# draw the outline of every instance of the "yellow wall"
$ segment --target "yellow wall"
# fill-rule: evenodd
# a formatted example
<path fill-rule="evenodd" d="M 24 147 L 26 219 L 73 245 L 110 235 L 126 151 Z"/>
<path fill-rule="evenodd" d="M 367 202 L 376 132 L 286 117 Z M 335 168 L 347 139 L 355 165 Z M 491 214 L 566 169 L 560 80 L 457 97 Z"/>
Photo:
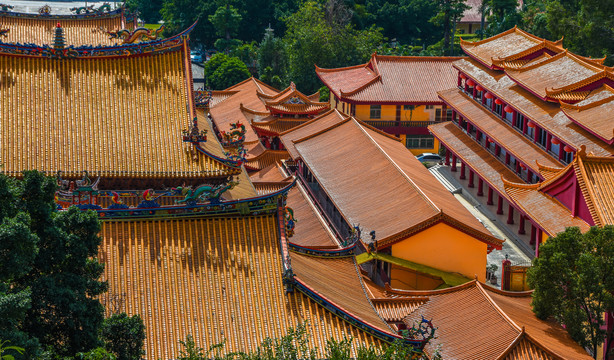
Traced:
<path fill-rule="evenodd" d="M 459 273 L 472 279 L 476 275 L 480 281 L 485 282 L 485 276 L 487 261 L 487 245 L 483 242 L 472 237 L 443 223 L 440 223 L 391 246 L 392 256 L 432 267 L 443 271 Z"/>
<path fill-rule="evenodd" d="M 391 264 L 390 284 L 392 288 L 410 290 L 430 290 L 435 289 L 445 282 L 439 277 L 419 273 L 410 269 L 405 268 L 395 264 Z"/>

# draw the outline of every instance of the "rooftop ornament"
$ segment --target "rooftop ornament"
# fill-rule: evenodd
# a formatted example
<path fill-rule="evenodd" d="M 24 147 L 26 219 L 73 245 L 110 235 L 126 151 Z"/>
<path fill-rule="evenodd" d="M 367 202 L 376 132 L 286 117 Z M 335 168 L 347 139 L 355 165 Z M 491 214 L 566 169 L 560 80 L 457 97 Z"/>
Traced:
<path fill-rule="evenodd" d="M 207 130 L 204 129 L 199 131 L 197 117 L 194 117 L 193 121 L 193 125 L 188 129 L 182 130 L 183 136 L 183 142 L 189 142 L 197 144 L 201 142 L 206 142 L 206 138 Z"/>
<path fill-rule="evenodd" d="M 107 31 L 107 33 L 110 37 L 110 39 L 121 39 L 123 44 L 131 44 L 137 41 L 137 40 L 142 42 L 154 40 L 158 39 L 159 34 L 164 30 L 165 26 L 161 25 L 158 29 L 154 30 L 147 29 L 142 27 L 138 28 L 131 32 L 131 31 L 124 29 L 113 31 Z"/>
<path fill-rule="evenodd" d="M 7 37 L 9 32 L 10 32 L 10 29 L 6 28 L 0 28 L 0 37 Z"/>
<path fill-rule="evenodd" d="M 197 107 L 201 107 L 208 108 L 211 100 L 212 98 L 212 91 L 209 89 L 204 89 L 202 88 L 195 91 L 194 94 L 195 106 Z"/>
<path fill-rule="evenodd" d="M 7 12 L 15 8 L 14 7 L 14 6 L 6 4 L 0 4 L 0 11 L 3 12 Z"/>
<path fill-rule="evenodd" d="M 51 14 L 51 7 L 47 4 L 45 4 L 45 5 L 40 8 L 39 7 L 38 13 L 39 11 L 39 15 L 48 16 L 52 15 Z"/>
<path fill-rule="evenodd" d="M 75 13 L 76 14 L 87 14 L 95 12 L 94 7 L 94 5 L 89 5 L 91 6 L 74 7 L 70 9 L 70 11 Z"/>
<path fill-rule="evenodd" d="M 178 200 L 176 202 L 177 204 L 184 203 L 191 205 L 195 204 L 200 201 L 201 202 L 208 201 L 213 204 L 219 204 L 221 195 L 228 190 L 233 189 L 239 182 L 232 180 L 227 183 L 215 186 L 209 185 L 201 185 L 194 189 L 190 186 L 173 188 L 170 191 L 175 194 L 185 195 L 184 199 Z"/>
<path fill-rule="evenodd" d="M 295 224 L 298 220 L 295 219 L 293 209 L 287 206 L 284 209 L 284 217 L 286 234 L 287 238 L 291 238 L 294 234 Z"/>

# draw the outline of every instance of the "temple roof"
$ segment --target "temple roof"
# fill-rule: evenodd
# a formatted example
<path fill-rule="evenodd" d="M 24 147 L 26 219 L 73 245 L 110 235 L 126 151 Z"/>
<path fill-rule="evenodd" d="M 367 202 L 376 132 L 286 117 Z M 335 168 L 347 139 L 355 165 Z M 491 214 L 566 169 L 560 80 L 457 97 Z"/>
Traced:
<path fill-rule="evenodd" d="M 500 248 L 502 241 L 493 237 L 476 218 L 471 215 L 442 185 L 433 182 L 432 176 L 428 171 L 397 139 L 352 118 L 347 118 L 317 132 L 313 132 L 301 139 L 293 140 L 296 151 L 312 172 L 320 185 L 348 223 L 352 225 L 360 225 L 365 243 L 371 241 L 367 234 L 375 229 L 379 248 L 387 247 L 439 222 L 445 222 L 466 232 L 480 241 L 487 243 L 489 247 Z M 386 206 L 373 206 L 384 201 Z M 301 131 L 301 127 L 293 131 Z"/>
<path fill-rule="evenodd" d="M 164 53 L 137 56 L 125 55 L 113 58 L 67 58 L 60 61 L 42 57 L 27 57 L 0 55 L 0 74 L 5 81 L 0 90 L 2 109 L 11 109 L 0 114 L 0 162 L 4 173 L 15 175 L 26 169 L 37 169 L 53 175 L 60 170 L 67 177 L 80 177 L 83 170 L 87 170 L 91 176 L 143 178 L 178 178 L 224 177 L 241 172 L 207 155 L 192 153 L 192 145 L 182 141 L 182 129 L 190 127 L 193 114 L 190 99 L 189 60 L 182 44 L 166 49 Z"/>
<path fill-rule="evenodd" d="M 612 122 L 612 116 L 614 113 L 614 89 L 609 86 L 604 84 L 604 85 L 595 90 L 591 91 L 585 99 L 575 104 L 568 104 L 561 101 L 561 110 L 573 121 L 580 126 L 586 129 L 600 138 L 609 144 L 614 143 L 614 126 Z"/>
<path fill-rule="evenodd" d="M 457 88 L 440 92 L 439 95 L 444 102 L 455 109 L 459 114 L 479 128 L 486 136 L 502 146 L 512 155 L 531 168 L 534 173 L 539 174 L 539 169 L 535 161 L 538 161 L 542 164 L 550 166 L 560 166 L 560 163 L 520 133 L 504 122 L 485 107 L 480 105 Z"/>
<path fill-rule="evenodd" d="M 512 171 L 479 144 L 469 137 L 456 125 L 450 122 L 446 122 L 428 126 L 430 132 L 448 149 L 452 149 L 459 158 L 477 173 L 501 195 L 507 197 L 504 187 L 503 179 L 520 183 L 523 181 Z"/>
<path fill-rule="evenodd" d="M 306 322 L 311 347 L 318 347 L 322 352 L 329 338 L 340 340 L 345 336 L 353 336 L 352 352 L 355 356 L 357 346 L 381 347 L 383 342 L 339 318 L 298 290 L 286 295 L 282 279 L 282 254 L 280 248 L 278 222 L 274 215 L 223 218 L 131 221 L 107 221 L 102 224 L 99 260 L 106 265 L 103 277 L 109 284 L 109 290 L 101 297 L 108 315 L 115 311 L 126 311 L 129 315 L 138 314 L 143 318 L 146 330 L 145 350 L 147 359 L 173 359 L 179 356 L 180 347 L 179 340 L 185 340 L 188 334 L 192 335 L 197 345 L 206 349 L 225 340 L 224 352 L 253 350 L 266 338 L 281 338 L 290 327 Z M 374 310 L 369 314 L 368 300 L 338 300 L 338 296 L 346 291 L 340 283 L 329 281 L 316 288 L 321 293 L 332 297 L 350 312 L 382 326 Z M 346 266 L 314 264 L 300 255 L 292 254 L 293 265 L 297 268 L 297 276 L 306 281 L 325 269 L 341 271 L 338 275 L 353 281 L 349 291 L 355 291 L 356 271 L 345 275 Z"/>
<path fill-rule="evenodd" d="M 99 45 L 110 46 L 120 44 L 120 39 L 111 39 L 106 31 L 120 30 L 126 28 L 132 29 L 135 25 L 130 21 L 126 21 L 124 8 L 120 9 L 104 13 L 94 13 L 78 15 L 42 15 L 0 11 L 0 28 L 9 30 L 6 37 L 2 38 L 2 42 L 9 43 L 32 43 L 37 45 L 52 44 L 54 39 L 54 29 L 59 22 L 64 30 L 66 46 Z"/>
<path fill-rule="evenodd" d="M 614 147 L 604 142 L 596 136 L 569 119 L 561 110 L 558 104 L 544 101 L 518 85 L 503 73 L 488 69 L 471 59 L 467 59 L 454 62 L 454 67 L 481 85 L 486 91 L 491 92 L 506 103 L 538 125 L 577 150 L 584 144 L 588 151 L 600 156 L 609 156 L 614 153 Z"/>
<path fill-rule="evenodd" d="M 547 233 L 552 236 L 564 231 L 568 227 L 579 227 L 582 232 L 588 231 L 590 225 L 578 217 L 572 217 L 570 210 L 554 198 L 540 191 L 541 184 L 532 184 L 512 183 L 504 180 L 505 191 L 521 209 Z"/>
<path fill-rule="evenodd" d="M 614 157 L 599 157 L 588 154 L 582 149 L 578 154 L 574 160 L 573 165 L 579 184 L 588 206 L 596 226 L 614 225 L 614 197 L 612 192 L 614 181 Z"/>
<path fill-rule="evenodd" d="M 294 141 L 302 138 L 311 134 L 317 133 L 328 128 L 333 125 L 341 122 L 347 119 L 347 115 L 343 114 L 336 109 L 333 109 L 307 122 L 282 133 L 280 138 L 282 142 L 292 158 L 296 159 L 300 156 L 295 148 Z"/>
<path fill-rule="evenodd" d="M 461 40 L 460 44 L 462 49 L 470 56 L 489 68 L 497 68 L 498 63 L 494 60 L 511 60 L 516 58 L 525 56 L 543 49 L 544 46 L 548 46 L 558 52 L 563 50 L 560 47 L 560 42 L 553 43 L 530 34 L 516 27 L 486 39 L 473 42 Z"/>
<path fill-rule="evenodd" d="M 260 170 L 268 167 L 273 164 L 275 164 L 280 161 L 288 159 L 290 157 L 288 152 L 285 150 L 276 150 L 266 149 L 260 154 L 250 158 L 245 162 L 245 166 L 253 170 Z"/>
<path fill-rule="evenodd" d="M 287 206 L 293 209 L 297 224 L 294 231 L 294 235 L 289 239 L 290 242 L 299 246 L 317 248 L 338 248 L 337 240 L 317 209 L 315 204 L 309 196 L 302 184 L 298 184 L 288 192 Z"/>
<path fill-rule="evenodd" d="M 529 64 L 518 69 L 506 69 L 506 74 L 514 81 L 543 100 L 556 101 L 560 100 L 577 101 L 584 99 L 588 95 L 588 91 L 580 90 L 585 86 L 597 78 L 608 75 L 614 77 L 606 67 L 593 61 L 587 61 L 587 59 L 573 54 L 566 50 L 538 63 Z"/>
<path fill-rule="evenodd" d="M 344 101 L 353 103 L 378 104 L 401 104 L 430 103 L 437 104 L 441 102 L 437 96 L 437 91 L 444 90 L 456 86 L 457 82 L 457 75 L 450 63 L 461 58 L 457 57 L 416 57 L 386 56 L 373 54 L 370 61 L 366 64 L 336 69 L 324 69 L 316 67 L 316 73 L 325 85 L 338 97 Z"/>
<path fill-rule="evenodd" d="M 278 94 L 273 96 L 269 96 L 265 94 L 260 95 L 261 100 L 264 101 L 266 107 L 271 113 L 292 115 L 299 114 L 318 114 L 328 109 L 330 105 L 326 102 L 321 102 L 315 101 L 309 96 L 305 95 L 296 89 L 296 88 L 293 82 L 289 87 L 285 89 Z"/>
<path fill-rule="evenodd" d="M 591 358 L 568 334 L 562 327 L 552 320 L 546 321 L 538 319 L 531 310 L 531 292 L 506 292 L 492 288 L 474 280 L 463 285 L 443 290 L 422 291 L 388 290 L 388 295 L 402 296 L 406 298 L 429 298 L 426 302 L 415 309 L 404 321 L 410 327 L 423 316 L 432 322 L 437 329 L 436 333 L 437 339 L 430 342 L 425 349 L 428 354 L 432 354 L 437 344 L 442 344 L 441 355 L 446 359 L 522 360 L 531 359 L 556 360 L 562 359 L 578 360 Z"/>

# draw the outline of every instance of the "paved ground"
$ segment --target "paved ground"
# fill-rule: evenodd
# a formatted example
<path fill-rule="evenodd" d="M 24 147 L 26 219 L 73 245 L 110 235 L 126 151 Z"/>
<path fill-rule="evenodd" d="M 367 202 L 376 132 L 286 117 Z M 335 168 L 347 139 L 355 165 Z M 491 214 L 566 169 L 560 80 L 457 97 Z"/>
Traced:
<path fill-rule="evenodd" d="M 522 250 L 515 242 L 521 241 L 514 236 L 514 232 L 507 228 L 501 222 L 496 220 L 496 216 L 486 209 L 483 208 L 478 201 L 471 196 L 467 190 L 463 191 L 462 185 L 449 174 L 446 166 L 437 165 L 429 169 L 433 174 L 449 191 L 453 192 L 454 196 L 497 238 L 506 240 L 501 251 L 492 251 L 487 257 L 487 261 L 488 265 L 493 264 L 497 265 L 498 269 L 496 273 L 498 280 L 497 288 L 501 286 L 501 264 L 507 255 L 510 260 L 515 264 L 517 263 L 530 262 L 531 258 L 526 254 Z"/>
<path fill-rule="evenodd" d="M 87 2 L 83 1 L 55 1 L 51 0 L 47 1 L 32 1 L 24 0 L 16 1 L 8 0 L 3 3 L 16 7 L 12 11 L 30 13 L 38 13 L 39 8 L 47 4 L 51 7 L 51 14 L 71 14 L 70 8 L 83 6 L 86 4 L 89 6 L 94 4 L 96 9 L 101 6 L 104 2 L 100 1 Z M 107 1 L 111 4 L 111 8 L 114 9 L 116 5 L 120 6 L 122 2 Z"/>

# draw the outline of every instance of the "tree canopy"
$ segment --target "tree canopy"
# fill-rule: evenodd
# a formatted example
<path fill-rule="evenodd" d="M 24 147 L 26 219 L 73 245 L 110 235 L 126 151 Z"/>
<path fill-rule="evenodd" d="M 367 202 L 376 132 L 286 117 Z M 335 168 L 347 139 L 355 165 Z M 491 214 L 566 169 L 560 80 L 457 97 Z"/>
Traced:
<path fill-rule="evenodd" d="M 565 326 L 571 337 L 585 347 L 591 349 L 595 358 L 599 344 L 603 343 L 605 337 L 612 338 L 612 330 L 603 329 L 605 320 L 603 315 L 614 310 L 614 226 L 607 225 L 603 228 L 593 227 L 583 235 L 578 228 L 570 228 L 545 242 L 540 247 L 540 256 L 535 259 L 533 267 L 528 270 L 529 285 L 535 289 L 532 302 L 533 310 L 538 318 L 545 319 L 552 317 Z"/>

